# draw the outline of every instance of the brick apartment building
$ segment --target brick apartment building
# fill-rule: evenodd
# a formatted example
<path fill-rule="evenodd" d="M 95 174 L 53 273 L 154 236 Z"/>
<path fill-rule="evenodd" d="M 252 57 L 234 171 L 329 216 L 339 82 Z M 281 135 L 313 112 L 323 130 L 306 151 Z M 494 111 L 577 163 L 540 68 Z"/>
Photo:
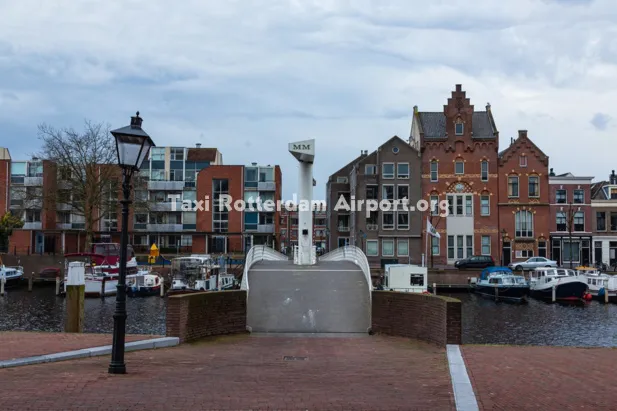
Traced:
<path fill-rule="evenodd" d="M 588 265 L 592 263 L 592 232 L 593 228 L 591 196 L 591 188 L 593 177 L 579 177 L 569 173 L 556 175 L 551 168 L 549 176 L 550 192 L 550 205 L 551 213 L 550 217 L 551 227 L 550 233 L 551 253 L 551 258 L 564 266 Z"/>
<path fill-rule="evenodd" d="M 365 252 L 371 268 L 383 268 L 385 264 L 400 263 L 420 263 L 423 250 L 420 233 L 424 212 L 404 210 L 402 206 L 394 207 L 394 200 L 408 199 L 410 205 L 415 207 L 421 198 L 421 162 L 419 150 L 395 135 L 371 153 L 362 150 L 361 155 L 329 177 L 327 185 L 327 220 L 329 228 L 328 245 L 330 250 L 348 244 L 359 246 Z M 355 198 L 356 202 L 371 200 L 392 202 L 392 209 L 388 211 L 372 211 L 367 217 L 366 208 L 353 210 L 335 209 L 342 196 L 350 206 L 351 200 Z"/>
<path fill-rule="evenodd" d="M 491 107 L 487 103 L 485 111 L 476 111 L 459 84 L 455 88 L 442 111 L 423 112 L 414 107 L 409 144 L 420 148 L 422 163 L 422 197 L 427 200 L 436 201 L 448 200 L 449 206 L 449 217 L 431 216 L 431 222 L 442 238 L 432 237 L 428 258 L 436 265 L 453 264 L 456 260 L 479 254 L 490 249 L 490 254 L 497 255 L 500 242 L 498 210 L 496 201 L 499 185 L 498 162 L 499 134 L 493 118 Z M 422 226 L 422 234 L 426 235 L 425 222 Z M 490 203 L 483 202 L 487 197 Z"/>
<path fill-rule="evenodd" d="M 480 198 L 481 209 L 480 214 L 484 215 L 489 213 L 487 206 L 491 200 L 498 202 L 498 206 L 501 248 L 499 259 L 504 266 L 512 262 L 523 261 L 534 256 L 549 257 L 548 244 L 551 227 L 549 199 L 550 194 L 549 183 L 549 158 L 529 138 L 526 130 L 519 130 L 517 139 L 512 139 L 509 147 L 499 153 L 498 168 L 499 187 L 498 196 L 485 195 L 482 191 Z M 489 241 L 482 236 L 481 253 L 485 255 L 493 255 L 497 262 L 497 253 L 484 245 Z"/>
<path fill-rule="evenodd" d="M 293 208 L 289 207 L 283 207 L 280 216 L 280 251 L 289 254 L 294 246 L 298 245 L 298 216 L 297 205 Z M 326 222 L 327 216 L 325 201 L 323 204 L 314 203 L 313 212 L 313 243 L 317 248 L 318 253 L 327 251 L 327 226 Z"/>
<path fill-rule="evenodd" d="M 617 176 L 613 170 L 609 176 L 609 179 L 592 184 L 591 192 L 593 246 L 593 262 L 598 263 L 603 263 L 611 267 L 617 262 Z"/>

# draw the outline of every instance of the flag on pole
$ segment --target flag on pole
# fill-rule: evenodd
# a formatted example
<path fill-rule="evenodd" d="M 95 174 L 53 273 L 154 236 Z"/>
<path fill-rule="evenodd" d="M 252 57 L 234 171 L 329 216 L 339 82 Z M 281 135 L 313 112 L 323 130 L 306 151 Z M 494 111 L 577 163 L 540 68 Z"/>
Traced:
<path fill-rule="evenodd" d="M 435 228 L 435 226 L 434 228 L 427 217 L 427 233 L 434 237 L 440 238 L 440 235 Z"/>

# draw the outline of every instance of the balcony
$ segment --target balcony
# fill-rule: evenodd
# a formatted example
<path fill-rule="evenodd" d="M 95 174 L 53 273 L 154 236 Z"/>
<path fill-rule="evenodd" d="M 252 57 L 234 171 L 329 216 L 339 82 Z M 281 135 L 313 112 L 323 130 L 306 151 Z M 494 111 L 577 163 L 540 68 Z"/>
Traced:
<path fill-rule="evenodd" d="M 180 191 L 184 189 L 185 183 L 184 181 L 154 181 L 150 180 L 148 183 L 148 190 L 159 191 Z"/>
<path fill-rule="evenodd" d="M 72 223 L 71 226 L 72 229 L 77 230 L 84 230 L 85 228 L 85 223 Z"/>
<path fill-rule="evenodd" d="M 72 224 L 70 223 L 57 223 L 56 226 L 57 229 L 64 230 L 69 230 L 72 228 Z"/>
<path fill-rule="evenodd" d="M 147 230 L 147 224 L 145 223 L 134 223 L 134 227 L 133 225 L 134 230 Z"/>
<path fill-rule="evenodd" d="M 179 232 L 183 231 L 183 225 L 181 224 L 147 224 L 147 230 L 149 231 L 160 232 Z"/>
<path fill-rule="evenodd" d="M 350 231 L 350 227 L 349 226 L 345 226 L 339 225 L 338 227 L 338 231 L 341 232 L 348 232 Z"/>
<path fill-rule="evenodd" d="M 42 186 L 43 184 L 43 177 L 25 177 L 24 180 L 24 185 L 27 186 Z"/>
<path fill-rule="evenodd" d="M 24 200 L 18 199 L 11 199 L 10 204 L 10 209 L 20 209 L 24 207 Z"/>
<path fill-rule="evenodd" d="M 41 230 L 42 228 L 42 222 L 25 222 L 22 228 L 25 230 Z"/>
<path fill-rule="evenodd" d="M 258 184 L 257 189 L 260 191 L 275 191 L 275 182 L 258 182 Z"/>
<path fill-rule="evenodd" d="M 24 183 L 25 176 L 11 176 L 11 185 L 23 185 Z"/>
<path fill-rule="evenodd" d="M 378 231 L 378 224 L 371 224 L 367 223 L 366 226 L 367 231 Z"/>
<path fill-rule="evenodd" d="M 182 211 L 182 202 L 154 202 L 151 207 L 151 211 L 165 212 Z"/>
<path fill-rule="evenodd" d="M 275 226 L 273 225 L 275 224 L 259 224 L 257 227 L 257 232 L 262 233 L 274 233 Z"/>
<path fill-rule="evenodd" d="M 72 210 L 72 206 L 71 204 L 63 203 L 57 203 L 56 208 L 57 211 L 70 211 Z"/>

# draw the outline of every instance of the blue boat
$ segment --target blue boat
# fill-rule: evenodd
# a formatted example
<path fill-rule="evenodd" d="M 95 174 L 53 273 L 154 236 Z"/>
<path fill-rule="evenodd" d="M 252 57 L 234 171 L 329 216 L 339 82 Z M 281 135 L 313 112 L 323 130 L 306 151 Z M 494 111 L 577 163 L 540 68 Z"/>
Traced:
<path fill-rule="evenodd" d="M 530 288 L 529 284 L 523 276 L 514 274 L 512 270 L 507 267 L 487 267 L 482 271 L 481 276 L 474 287 L 475 292 L 485 297 L 489 297 L 496 300 L 501 300 L 519 302 L 526 301 L 529 294 Z"/>

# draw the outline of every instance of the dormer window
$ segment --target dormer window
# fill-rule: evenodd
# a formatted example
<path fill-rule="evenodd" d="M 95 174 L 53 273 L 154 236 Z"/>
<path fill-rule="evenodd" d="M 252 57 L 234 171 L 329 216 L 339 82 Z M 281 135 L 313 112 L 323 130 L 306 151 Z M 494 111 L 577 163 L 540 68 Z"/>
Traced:
<path fill-rule="evenodd" d="M 455 135 L 463 135 L 464 133 L 464 125 L 462 122 L 458 122 L 456 123 L 455 124 Z"/>

